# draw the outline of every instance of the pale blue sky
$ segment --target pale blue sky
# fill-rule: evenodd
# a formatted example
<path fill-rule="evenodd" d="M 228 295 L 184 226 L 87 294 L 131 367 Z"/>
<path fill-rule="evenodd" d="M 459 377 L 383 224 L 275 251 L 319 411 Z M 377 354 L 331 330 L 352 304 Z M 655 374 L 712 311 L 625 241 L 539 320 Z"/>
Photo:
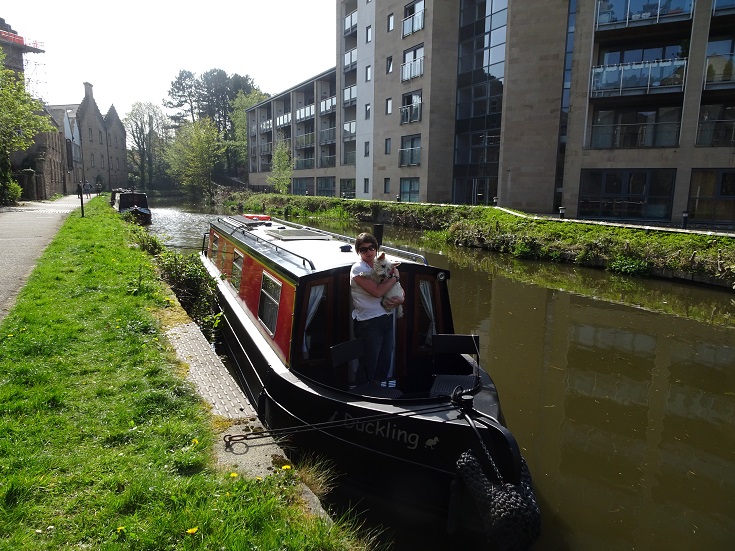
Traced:
<path fill-rule="evenodd" d="M 198 75 L 211 69 L 221 69 L 229 73 L 249 74 L 264 92 L 278 93 L 336 65 L 335 35 L 336 1 L 329 0 L 210 0 L 196 4 L 167 0 L 130 0 L 115 4 L 87 0 L 22 2 L 17 0 L 0 4 L 0 17 L 25 39 L 41 42 L 46 53 L 27 55 L 27 78 L 30 90 L 49 104 L 79 103 L 84 97 L 84 81 L 93 84 L 95 100 L 104 115 L 113 103 L 120 117 L 124 117 L 136 101 L 151 102 L 160 106 L 172 82 L 182 68 Z"/>

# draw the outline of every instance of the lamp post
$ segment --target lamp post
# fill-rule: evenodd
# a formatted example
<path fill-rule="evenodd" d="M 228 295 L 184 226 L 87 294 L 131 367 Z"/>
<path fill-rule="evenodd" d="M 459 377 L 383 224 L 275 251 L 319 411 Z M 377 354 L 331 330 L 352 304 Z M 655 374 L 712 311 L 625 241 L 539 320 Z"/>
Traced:
<path fill-rule="evenodd" d="M 682 212 L 682 228 L 685 229 L 687 228 L 688 224 L 689 213 L 687 209 Z"/>
<path fill-rule="evenodd" d="M 560 219 L 564 219 L 565 217 L 565 207 L 561 206 L 559 208 L 559 217 Z"/>

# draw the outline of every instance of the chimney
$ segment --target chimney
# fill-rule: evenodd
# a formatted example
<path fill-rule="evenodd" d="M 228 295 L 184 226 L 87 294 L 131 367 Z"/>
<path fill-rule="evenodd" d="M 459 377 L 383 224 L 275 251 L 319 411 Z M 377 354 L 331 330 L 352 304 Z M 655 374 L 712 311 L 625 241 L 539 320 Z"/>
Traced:
<path fill-rule="evenodd" d="M 93 90 L 92 92 L 93 85 L 87 82 L 84 83 L 85 91 L 85 98 L 89 97 L 87 98 L 93 99 Z"/>

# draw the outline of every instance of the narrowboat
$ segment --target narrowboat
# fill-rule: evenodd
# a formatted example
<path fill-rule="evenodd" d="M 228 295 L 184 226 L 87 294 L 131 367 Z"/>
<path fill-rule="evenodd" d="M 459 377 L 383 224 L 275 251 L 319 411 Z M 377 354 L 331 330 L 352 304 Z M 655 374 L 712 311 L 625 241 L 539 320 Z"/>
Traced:
<path fill-rule="evenodd" d="M 116 190 L 114 196 L 114 207 L 120 214 L 128 213 L 134 216 L 138 223 L 142 225 L 149 225 L 152 221 L 152 214 L 148 204 L 147 195 L 143 193 L 125 190 Z"/>
<path fill-rule="evenodd" d="M 234 374 L 267 430 L 293 454 L 317 454 L 336 468 L 339 484 L 351 489 L 385 513 L 386 519 L 428 531 L 439 526 L 442 533 L 459 534 L 483 545 L 498 546 L 504 537 L 518 548 L 528 547 L 540 532 L 540 518 L 528 470 L 515 438 L 505 425 L 495 384 L 479 362 L 477 335 L 455 335 L 449 296 L 449 271 L 429 265 L 421 255 L 384 246 L 380 249 L 400 265 L 401 283 L 406 294 L 403 317 L 393 316 L 396 339 L 390 382 L 380 385 L 356 384 L 355 373 L 364 344 L 353 336 L 351 316 L 350 268 L 358 259 L 352 238 L 276 219 L 259 220 L 243 215 L 213 219 L 202 245 L 201 260 L 215 281 L 222 315 L 222 337 Z"/>

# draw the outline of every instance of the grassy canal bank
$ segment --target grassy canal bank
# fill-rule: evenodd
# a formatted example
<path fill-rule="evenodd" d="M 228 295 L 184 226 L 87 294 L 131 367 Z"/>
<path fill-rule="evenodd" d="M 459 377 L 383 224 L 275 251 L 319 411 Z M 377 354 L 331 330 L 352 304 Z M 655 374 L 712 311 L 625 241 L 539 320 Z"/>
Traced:
<path fill-rule="evenodd" d="M 85 205 L 85 218 L 78 211 L 71 213 L 52 244 L 47 248 L 9 315 L 0 323 L 0 415 L 0 549 L 48 550 L 53 549 L 293 549 L 343 550 L 367 548 L 343 522 L 333 524 L 307 512 L 302 503 L 296 470 L 283 469 L 260 480 L 217 469 L 213 449 L 217 438 L 215 420 L 185 379 L 185 369 L 164 337 L 164 326 L 183 314 L 158 276 L 151 257 L 134 244 L 133 231 L 100 197 Z"/>
<path fill-rule="evenodd" d="M 731 288 L 735 288 L 735 239 L 732 235 L 649 227 L 627 227 L 618 225 L 528 216 L 493 207 L 348 200 L 319 197 L 267 194 L 237 193 L 226 198 L 224 204 L 235 212 L 262 212 L 299 217 L 322 216 L 336 219 L 385 223 L 424 230 L 425 238 L 437 243 L 449 243 L 463 247 L 476 248 L 512 255 L 517 258 L 572 263 L 583 266 L 605 269 L 615 273 L 637 276 L 656 276 Z"/>

